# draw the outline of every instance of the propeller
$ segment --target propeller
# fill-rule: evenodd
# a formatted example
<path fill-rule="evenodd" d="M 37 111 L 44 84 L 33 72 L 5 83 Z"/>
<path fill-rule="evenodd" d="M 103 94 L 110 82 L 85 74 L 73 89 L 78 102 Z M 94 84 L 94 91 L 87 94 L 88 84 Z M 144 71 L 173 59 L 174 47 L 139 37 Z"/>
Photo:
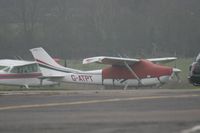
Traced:
<path fill-rule="evenodd" d="M 171 79 L 175 79 L 175 77 L 177 81 L 180 82 L 181 82 L 181 80 L 179 74 L 181 71 L 181 70 L 177 68 L 177 60 L 175 60 L 174 65 L 173 71 L 171 77 Z M 174 55 L 176 58 L 177 55 L 175 51 Z"/>
<path fill-rule="evenodd" d="M 177 68 L 173 68 L 173 73 L 172 71 L 171 79 L 175 79 L 175 77 L 177 81 L 180 82 L 181 82 L 181 80 L 179 74 L 181 71 L 181 70 Z"/>

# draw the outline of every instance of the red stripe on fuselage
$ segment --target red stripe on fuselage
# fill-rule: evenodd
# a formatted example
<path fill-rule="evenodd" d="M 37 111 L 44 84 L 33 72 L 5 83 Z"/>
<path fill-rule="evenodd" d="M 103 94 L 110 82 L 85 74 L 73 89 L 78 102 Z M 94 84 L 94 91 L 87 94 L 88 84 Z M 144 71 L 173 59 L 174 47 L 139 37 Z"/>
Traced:
<path fill-rule="evenodd" d="M 22 74 L 0 74 L 0 79 L 13 79 L 26 78 L 38 78 L 38 77 L 43 75 L 40 73 L 26 73 Z"/>
<path fill-rule="evenodd" d="M 158 65 L 146 60 L 140 60 L 140 62 L 133 64 L 135 65 L 130 66 L 135 73 L 136 73 L 139 78 L 155 77 L 166 76 L 166 75 L 168 76 L 172 74 L 172 68 L 170 67 Z M 136 78 L 128 69 L 127 67 L 123 66 L 113 66 L 103 69 L 102 74 L 104 79 L 132 79 Z"/>

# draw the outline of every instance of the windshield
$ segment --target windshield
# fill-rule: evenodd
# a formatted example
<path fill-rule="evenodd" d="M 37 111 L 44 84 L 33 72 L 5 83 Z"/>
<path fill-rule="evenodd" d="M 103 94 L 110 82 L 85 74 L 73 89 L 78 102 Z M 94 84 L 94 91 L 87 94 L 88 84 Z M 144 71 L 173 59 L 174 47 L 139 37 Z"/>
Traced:
<path fill-rule="evenodd" d="M 9 72 L 10 71 L 10 67 L 8 66 L 6 67 L 5 67 L 2 69 L 0 69 L 6 72 Z"/>

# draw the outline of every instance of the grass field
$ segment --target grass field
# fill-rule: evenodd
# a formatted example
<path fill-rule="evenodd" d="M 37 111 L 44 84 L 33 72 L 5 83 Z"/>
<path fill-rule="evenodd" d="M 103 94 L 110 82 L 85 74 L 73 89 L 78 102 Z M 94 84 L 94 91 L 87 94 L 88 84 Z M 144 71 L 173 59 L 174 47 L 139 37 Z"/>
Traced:
<path fill-rule="evenodd" d="M 179 82 L 176 81 L 176 79 L 173 80 L 161 87 L 161 88 L 174 89 L 184 89 L 195 88 L 200 89 L 200 87 L 195 87 L 188 83 L 188 82 L 187 78 L 189 70 L 188 72 L 189 65 L 193 62 L 193 59 L 191 58 L 183 58 L 179 59 L 175 62 L 173 62 L 165 65 L 171 66 L 175 66 L 180 69 L 181 69 L 180 77 L 181 81 Z M 77 84 L 64 83 L 59 86 L 49 87 L 30 87 L 30 89 L 22 88 L 14 86 L 0 86 L 0 91 L 5 91 L 5 90 L 9 91 L 14 90 L 65 90 L 84 89 L 101 89 L 102 87 L 103 86 L 89 85 L 80 84 L 76 85 Z M 71 61 L 67 61 L 67 67 L 84 70 L 89 70 L 100 69 L 104 67 L 105 67 L 105 65 L 97 64 L 91 64 L 83 65 L 81 61 L 82 60 L 69 60 Z"/>

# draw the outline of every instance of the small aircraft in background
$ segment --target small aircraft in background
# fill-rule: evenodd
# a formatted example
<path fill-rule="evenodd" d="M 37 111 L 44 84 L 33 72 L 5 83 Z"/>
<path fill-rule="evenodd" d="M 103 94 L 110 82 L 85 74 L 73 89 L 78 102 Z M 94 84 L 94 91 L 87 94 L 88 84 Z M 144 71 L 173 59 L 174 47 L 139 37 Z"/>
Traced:
<path fill-rule="evenodd" d="M 177 59 L 174 57 L 163 58 L 143 59 L 122 58 L 116 57 L 99 56 L 97 57 L 87 58 L 83 60 L 83 64 L 96 63 L 107 64 L 111 66 L 100 70 L 84 71 L 74 69 L 61 66 L 56 62 L 53 59 L 44 49 L 40 47 L 41 48 L 34 48 L 30 50 L 35 60 L 39 65 L 44 79 L 48 78 L 49 80 L 53 81 L 78 83 L 95 84 L 101 85 L 124 86 L 124 90 L 128 87 L 132 87 L 153 86 L 157 86 L 162 85 L 169 81 L 172 75 L 177 75 L 180 71 L 179 69 L 160 65 L 156 63 L 162 63 L 171 62 Z"/>
<path fill-rule="evenodd" d="M 37 63 L 38 62 L 32 61 L 17 60 L 5 59 L 1 59 L 0 62 L 1 69 L 0 72 L 0 84 L 4 85 L 19 86 L 29 88 L 29 86 L 49 86 L 58 84 L 58 82 L 50 81 L 49 81 L 46 79 L 41 79 L 42 75 L 42 74 Z"/>
<path fill-rule="evenodd" d="M 200 86 L 200 52 L 198 56 L 197 56 L 195 61 L 190 65 L 189 70 L 189 74 L 188 78 L 189 82 L 195 86 Z"/>

